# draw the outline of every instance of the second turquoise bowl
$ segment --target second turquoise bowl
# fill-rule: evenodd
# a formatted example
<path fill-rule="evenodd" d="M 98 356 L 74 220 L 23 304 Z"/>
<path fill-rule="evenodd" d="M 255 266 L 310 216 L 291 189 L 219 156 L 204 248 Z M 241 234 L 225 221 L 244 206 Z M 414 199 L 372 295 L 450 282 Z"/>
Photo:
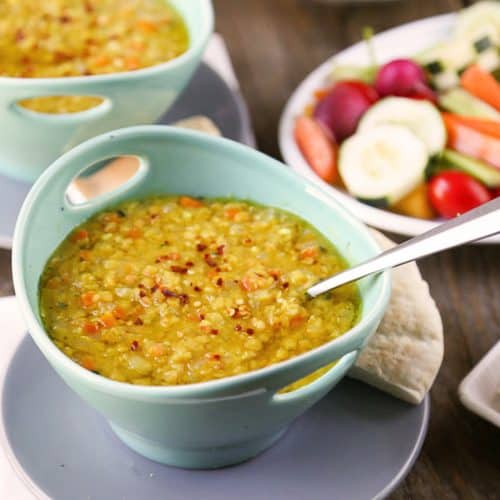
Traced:
<path fill-rule="evenodd" d="M 213 30 L 214 19 L 211 0 L 169 0 L 187 23 L 191 44 L 186 52 L 173 60 L 147 68 L 135 71 L 91 76 L 52 78 L 18 78 L 0 77 L 0 122 L 2 126 L 0 137 L 0 173 L 24 181 L 32 182 L 53 162 L 63 153 L 89 138 L 120 127 L 154 123 L 174 102 L 187 83 L 199 63 Z M 18 101 L 29 98 L 49 95 L 89 95 L 103 97 L 103 103 L 89 110 L 77 113 L 54 115 L 33 112 L 17 105 Z"/>
<path fill-rule="evenodd" d="M 379 249 L 366 228 L 334 201 L 320 188 L 291 171 L 282 164 L 254 150 L 230 141 L 184 130 L 161 126 L 147 126 L 125 129 L 99 136 L 80 145 L 57 160 L 37 181 L 26 199 L 17 222 L 13 247 L 13 273 L 16 295 L 33 339 L 49 362 L 70 387 L 107 419 L 119 438 L 140 454 L 162 463 L 189 468 L 214 468 L 241 462 L 266 449 L 282 435 L 289 424 L 327 393 L 346 373 L 382 318 L 390 295 L 390 279 L 387 273 L 359 281 L 362 304 L 361 319 L 351 330 L 335 340 L 289 360 L 248 373 L 223 379 L 183 386 L 159 387 L 139 386 L 113 381 L 86 370 L 64 355 L 47 336 L 40 318 L 38 295 L 39 280 L 47 260 L 58 245 L 75 227 L 100 210 L 120 201 L 160 194 L 185 194 L 210 197 L 235 197 L 281 208 L 297 214 L 311 223 L 333 243 L 351 265 L 378 254 Z M 141 159 L 141 167 L 133 178 L 115 190 L 81 205 L 73 205 L 66 196 L 68 186 L 75 176 L 97 162 L 121 155 L 134 155 Z M 340 360 L 322 376 L 308 385 L 286 394 L 277 393 L 283 388 L 335 360 Z"/>

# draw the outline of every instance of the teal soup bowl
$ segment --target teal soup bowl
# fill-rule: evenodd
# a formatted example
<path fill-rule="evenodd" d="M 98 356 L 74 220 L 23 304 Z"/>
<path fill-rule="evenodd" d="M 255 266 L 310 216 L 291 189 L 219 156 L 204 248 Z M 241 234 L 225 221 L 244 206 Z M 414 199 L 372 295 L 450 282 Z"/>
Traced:
<path fill-rule="evenodd" d="M 170 127 L 153 125 L 128 128 L 105 134 L 83 143 L 61 157 L 40 176 L 26 199 L 17 222 L 13 247 L 13 272 L 16 294 L 32 337 L 49 362 L 70 387 L 107 419 L 118 437 L 137 452 L 158 462 L 186 468 L 214 468 L 245 461 L 272 445 L 284 432 L 291 422 L 327 393 L 347 372 L 381 320 L 390 295 L 390 276 L 386 273 L 359 281 L 362 306 L 359 322 L 347 333 L 315 349 L 286 361 L 244 374 L 196 384 L 176 386 L 139 386 L 110 380 L 83 368 L 62 353 L 46 334 L 39 312 L 39 280 L 47 260 L 58 245 L 73 229 L 98 211 L 122 201 L 161 194 L 188 194 L 193 196 L 241 198 L 281 208 L 297 214 L 312 224 L 330 240 L 351 265 L 378 254 L 379 249 L 366 228 L 318 187 L 274 160 L 254 150 L 228 140 Z M 141 165 L 134 176 L 115 190 L 74 206 L 65 193 L 73 178 L 98 161 L 122 155 L 136 155 Z M 335 360 L 339 361 L 315 381 L 294 391 L 279 394 L 281 389 Z"/>
<path fill-rule="evenodd" d="M 199 63 L 213 29 L 213 12 L 210 0 L 167 0 L 181 14 L 188 28 L 190 40 L 188 50 L 177 58 L 142 70 L 91 76 L 48 78 L 18 78 L 0 77 L 0 122 L 2 126 L 0 137 L 0 173 L 21 180 L 32 182 L 53 162 L 62 154 L 83 141 L 100 134 L 121 127 L 154 123 L 173 103 L 185 86 Z M 61 114 L 47 114 L 35 112 L 19 106 L 18 102 L 24 99 L 50 95 L 69 95 L 98 96 L 103 99 L 101 104 L 84 112 Z"/>

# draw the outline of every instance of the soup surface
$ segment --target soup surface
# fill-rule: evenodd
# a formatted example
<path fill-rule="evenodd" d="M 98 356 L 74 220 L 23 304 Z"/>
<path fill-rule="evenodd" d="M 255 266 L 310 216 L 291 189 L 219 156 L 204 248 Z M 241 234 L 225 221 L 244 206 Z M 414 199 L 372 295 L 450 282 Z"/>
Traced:
<path fill-rule="evenodd" d="M 188 49 L 189 37 L 186 25 L 178 13 L 164 0 L 1 0 L 0 5 L 0 76 L 29 78 L 62 77 L 103 74 L 135 70 L 165 62 L 178 56 Z M 60 112 L 58 104 L 61 98 L 57 96 L 53 98 L 54 106 L 43 106 L 43 112 Z M 36 111 L 40 110 L 36 98 L 23 101 L 22 105 Z M 68 112 L 68 102 L 73 98 L 65 99 L 63 112 Z M 76 99 L 76 111 L 81 111 L 81 100 Z M 96 104 L 90 102 L 88 108 Z"/>
<path fill-rule="evenodd" d="M 350 285 L 312 300 L 305 298 L 305 289 L 320 279 L 344 268 L 345 263 L 329 242 L 306 222 L 283 210 L 232 200 L 201 200 L 183 196 L 173 198 L 161 197 L 124 203 L 114 209 L 97 214 L 71 233 L 48 261 L 40 283 L 40 307 L 42 319 L 51 338 L 65 354 L 86 368 L 114 380 L 146 385 L 176 385 L 212 380 L 253 370 L 290 358 L 325 343 L 349 330 L 357 320 L 360 305 L 356 285 Z"/>

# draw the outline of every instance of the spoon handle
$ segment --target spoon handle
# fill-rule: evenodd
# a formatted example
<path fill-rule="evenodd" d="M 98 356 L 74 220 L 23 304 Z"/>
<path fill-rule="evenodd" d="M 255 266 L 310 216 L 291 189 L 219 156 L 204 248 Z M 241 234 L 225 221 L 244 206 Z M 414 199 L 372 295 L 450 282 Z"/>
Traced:
<path fill-rule="evenodd" d="M 461 215 L 405 242 L 388 250 L 373 258 L 352 268 L 341 272 L 312 286 L 307 292 L 310 297 L 315 297 L 327 291 L 374 273 L 380 272 L 447 249 L 490 236 L 500 232 L 500 196 L 493 200 Z"/>

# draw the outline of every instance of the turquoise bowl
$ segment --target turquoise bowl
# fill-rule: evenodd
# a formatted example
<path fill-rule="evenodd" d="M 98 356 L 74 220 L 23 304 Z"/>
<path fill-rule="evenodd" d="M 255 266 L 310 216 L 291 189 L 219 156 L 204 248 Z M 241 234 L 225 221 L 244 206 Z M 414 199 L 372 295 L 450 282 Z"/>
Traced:
<path fill-rule="evenodd" d="M 0 122 L 2 126 L 0 137 L 0 173 L 23 181 L 32 182 L 53 162 L 62 154 L 82 142 L 99 134 L 122 127 L 154 123 L 173 103 L 185 86 L 199 63 L 213 29 L 214 18 L 211 0 L 168 0 L 182 16 L 188 27 L 190 39 L 189 49 L 182 55 L 170 61 L 151 67 L 135 71 L 92 76 L 53 78 L 18 78 L 0 77 Z M 89 110 L 77 113 L 54 115 L 33 112 L 17 105 L 18 100 L 46 95 L 90 95 L 103 97 L 103 103 Z"/>
<path fill-rule="evenodd" d="M 53 367 L 71 388 L 106 418 L 119 438 L 137 452 L 155 461 L 186 468 L 214 468 L 241 462 L 266 449 L 282 435 L 289 424 L 327 393 L 346 373 L 381 320 L 390 295 L 390 278 L 388 272 L 359 282 L 363 305 L 359 323 L 344 335 L 322 346 L 287 361 L 248 373 L 223 379 L 183 386 L 159 387 L 139 386 L 113 381 L 86 370 L 64 355 L 47 336 L 40 318 L 38 295 L 39 280 L 47 260 L 58 245 L 75 227 L 97 212 L 116 202 L 159 194 L 185 194 L 210 197 L 229 196 L 275 206 L 296 213 L 311 223 L 333 242 L 349 263 L 354 264 L 380 253 L 379 249 L 366 228 L 318 187 L 269 157 L 232 141 L 165 126 L 144 126 L 118 130 L 89 140 L 62 156 L 42 174 L 29 193 L 18 218 L 13 247 L 13 273 L 16 295 L 33 339 Z M 74 177 L 98 161 L 120 155 L 133 155 L 139 158 L 141 165 L 134 177 L 115 190 L 80 205 L 73 205 L 65 195 L 68 185 Z M 278 390 L 335 360 L 340 360 L 317 380 L 293 392 L 278 394 Z"/>

